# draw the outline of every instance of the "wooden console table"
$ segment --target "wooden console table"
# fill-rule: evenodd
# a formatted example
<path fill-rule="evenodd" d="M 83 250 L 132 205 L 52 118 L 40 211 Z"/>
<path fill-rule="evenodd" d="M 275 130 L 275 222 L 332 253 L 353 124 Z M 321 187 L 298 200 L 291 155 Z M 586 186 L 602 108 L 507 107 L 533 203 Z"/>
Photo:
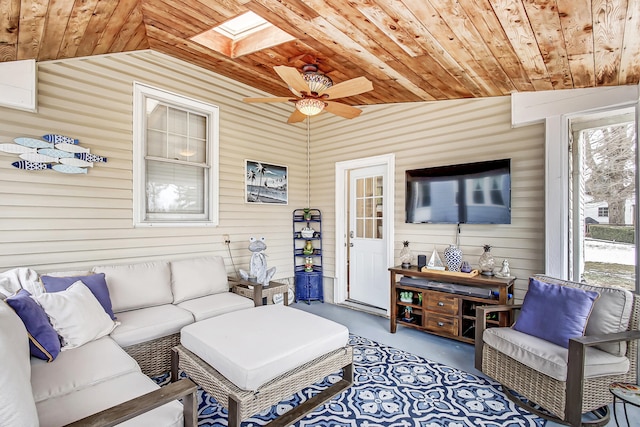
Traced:
<path fill-rule="evenodd" d="M 475 343 L 475 306 L 494 304 L 513 304 L 513 298 L 515 277 L 499 278 L 479 275 L 471 277 L 448 276 L 434 271 L 421 272 L 415 267 L 407 269 L 398 266 L 390 268 L 390 332 L 395 334 L 398 324 L 437 335 L 469 343 Z M 398 275 L 448 284 L 463 285 L 487 289 L 487 296 L 483 297 L 445 291 L 430 285 L 424 286 L 417 284 L 407 285 L 399 282 Z M 510 321 L 508 312 L 490 314 L 487 322 L 488 326 L 508 326 Z M 410 295 L 410 300 L 405 298 L 401 300 L 401 292 L 406 296 Z"/>

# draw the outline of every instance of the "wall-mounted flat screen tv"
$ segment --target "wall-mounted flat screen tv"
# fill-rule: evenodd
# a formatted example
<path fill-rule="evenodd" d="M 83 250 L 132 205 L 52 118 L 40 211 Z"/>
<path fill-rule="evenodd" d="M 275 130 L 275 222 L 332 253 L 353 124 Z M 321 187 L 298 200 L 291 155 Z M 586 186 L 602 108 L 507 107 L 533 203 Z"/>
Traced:
<path fill-rule="evenodd" d="M 511 224 L 511 192 L 510 159 L 499 160 L 408 170 L 406 172 L 406 191 L 405 195 L 406 223 Z"/>

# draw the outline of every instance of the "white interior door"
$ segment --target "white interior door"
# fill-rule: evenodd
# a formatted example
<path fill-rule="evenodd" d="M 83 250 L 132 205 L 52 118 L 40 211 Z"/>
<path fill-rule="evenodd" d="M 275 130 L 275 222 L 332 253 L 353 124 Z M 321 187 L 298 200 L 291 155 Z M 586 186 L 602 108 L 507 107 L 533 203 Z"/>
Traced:
<path fill-rule="evenodd" d="M 349 224 L 348 235 L 349 267 L 349 299 L 387 310 L 389 303 L 389 294 L 385 232 L 387 228 L 386 220 L 384 216 L 385 197 L 384 190 L 387 178 L 385 165 L 351 169 L 349 181 Z"/>

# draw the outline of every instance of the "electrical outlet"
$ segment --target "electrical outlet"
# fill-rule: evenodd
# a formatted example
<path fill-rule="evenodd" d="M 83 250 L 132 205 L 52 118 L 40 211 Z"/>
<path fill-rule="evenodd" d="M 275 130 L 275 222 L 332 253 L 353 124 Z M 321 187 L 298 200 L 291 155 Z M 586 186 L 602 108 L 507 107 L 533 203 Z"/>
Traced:
<path fill-rule="evenodd" d="M 223 242 L 225 245 L 229 245 L 231 241 L 230 240 L 230 236 L 228 234 L 224 234 L 223 237 Z"/>

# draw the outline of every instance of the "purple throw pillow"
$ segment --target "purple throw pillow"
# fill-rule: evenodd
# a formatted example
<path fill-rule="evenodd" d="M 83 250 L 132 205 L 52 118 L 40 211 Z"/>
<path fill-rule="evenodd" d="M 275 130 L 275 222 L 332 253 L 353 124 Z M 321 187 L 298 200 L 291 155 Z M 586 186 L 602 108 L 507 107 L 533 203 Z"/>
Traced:
<path fill-rule="evenodd" d="M 572 287 L 546 283 L 530 278 L 529 287 L 523 302 L 521 313 L 513 328 L 518 331 L 534 336 L 564 347 L 568 348 L 570 338 L 581 337 L 584 333 L 585 327 L 595 301 L 600 293 Z"/>
<path fill-rule="evenodd" d="M 49 362 L 53 361 L 61 351 L 60 339 L 57 333 L 51 324 L 47 315 L 43 308 L 32 298 L 30 293 L 23 288 L 14 295 L 6 299 L 6 301 L 18 315 L 24 323 L 29 335 L 29 343 L 31 355 L 37 358 L 45 360 Z"/>
<path fill-rule="evenodd" d="M 102 273 L 84 276 L 64 277 L 47 276 L 45 275 L 41 276 L 41 280 L 47 292 L 58 292 L 66 290 L 71 285 L 79 280 L 88 287 L 104 309 L 106 313 L 110 316 L 112 320 L 116 320 L 116 317 L 113 312 L 109 291 L 105 279 L 105 274 Z"/>

